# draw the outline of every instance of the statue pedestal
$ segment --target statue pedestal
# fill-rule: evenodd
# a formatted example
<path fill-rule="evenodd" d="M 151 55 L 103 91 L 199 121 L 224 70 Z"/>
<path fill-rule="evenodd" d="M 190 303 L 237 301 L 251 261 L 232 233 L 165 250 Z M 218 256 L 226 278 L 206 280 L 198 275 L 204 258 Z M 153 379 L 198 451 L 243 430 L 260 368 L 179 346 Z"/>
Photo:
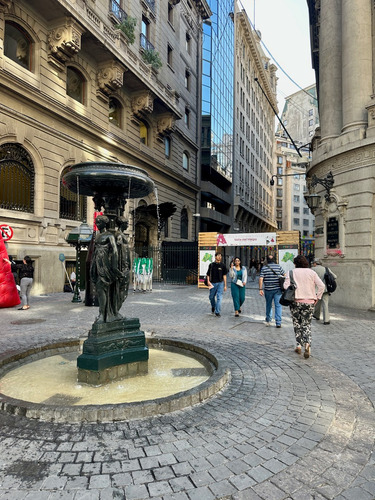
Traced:
<path fill-rule="evenodd" d="M 77 358 L 78 376 L 78 381 L 92 385 L 101 385 L 116 380 L 140 374 L 146 374 L 148 371 L 148 361 L 149 353 L 146 345 L 144 332 L 140 330 L 140 324 L 139 319 L 135 318 L 128 319 L 124 318 L 108 323 L 94 323 L 88 337 L 84 342 L 83 347 L 83 353 Z"/>

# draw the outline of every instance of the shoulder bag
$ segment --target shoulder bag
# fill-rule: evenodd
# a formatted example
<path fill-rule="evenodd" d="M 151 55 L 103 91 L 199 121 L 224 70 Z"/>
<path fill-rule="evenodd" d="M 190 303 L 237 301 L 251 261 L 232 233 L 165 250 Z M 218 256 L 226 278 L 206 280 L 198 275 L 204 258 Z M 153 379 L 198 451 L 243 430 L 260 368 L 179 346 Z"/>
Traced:
<path fill-rule="evenodd" d="M 265 266 L 267 267 L 278 277 L 279 281 L 279 287 L 283 290 L 284 283 L 285 281 L 285 277 L 276 273 L 271 267 L 266 264 Z"/>
<path fill-rule="evenodd" d="M 285 306 L 289 306 L 293 303 L 295 302 L 295 294 L 296 284 L 293 278 L 293 273 L 290 269 L 289 273 L 290 279 L 290 284 L 287 289 L 284 290 L 281 296 L 279 301 L 281 305 Z"/>

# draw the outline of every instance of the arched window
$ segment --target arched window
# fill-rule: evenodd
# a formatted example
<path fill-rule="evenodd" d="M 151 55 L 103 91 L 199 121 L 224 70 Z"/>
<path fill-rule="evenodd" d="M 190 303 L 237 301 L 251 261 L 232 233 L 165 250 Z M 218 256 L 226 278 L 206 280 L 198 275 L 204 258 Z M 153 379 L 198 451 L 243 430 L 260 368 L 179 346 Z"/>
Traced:
<path fill-rule="evenodd" d="M 66 91 L 67 95 L 73 99 L 83 104 L 85 99 L 84 92 L 85 94 L 85 80 L 82 74 L 76 69 L 72 67 L 67 67 L 67 72 Z"/>
<path fill-rule="evenodd" d="M 69 167 L 66 167 L 63 171 L 61 175 L 60 182 L 60 218 L 80 221 L 87 220 L 87 200 L 86 196 L 80 195 L 79 198 L 79 208 L 77 205 L 78 195 L 67 188 L 63 185 L 62 180 L 63 176 L 68 172 Z"/>
<path fill-rule="evenodd" d="M 0 146 L 0 208 L 3 209 L 33 213 L 34 207 L 34 168 L 32 160 L 30 156 L 24 148 L 18 144 L 7 143 Z"/>
<path fill-rule="evenodd" d="M 18 64 L 30 71 L 32 70 L 33 56 L 33 44 L 29 35 L 18 25 L 10 21 L 6 21 L 5 24 L 4 51 L 5 56 L 6 56 Z"/>
<path fill-rule="evenodd" d="M 109 101 L 109 119 L 110 123 L 118 127 L 121 127 L 121 117 L 122 107 L 120 103 L 116 99 L 112 98 Z"/>
<path fill-rule="evenodd" d="M 149 145 L 149 133 L 148 126 L 145 122 L 141 121 L 140 122 L 139 128 L 140 138 L 140 142 L 146 145 Z"/>
<path fill-rule="evenodd" d="M 185 208 L 181 211 L 180 230 L 180 235 L 181 239 L 188 239 L 188 213 L 186 209 Z"/>
<path fill-rule="evenodd" d="M 182 161 L 183 159 L 182 163 L 183 169 L 188 171 L 189 169 L 189 157 L 188 153 L 184 152 L 183 154 Z"/>

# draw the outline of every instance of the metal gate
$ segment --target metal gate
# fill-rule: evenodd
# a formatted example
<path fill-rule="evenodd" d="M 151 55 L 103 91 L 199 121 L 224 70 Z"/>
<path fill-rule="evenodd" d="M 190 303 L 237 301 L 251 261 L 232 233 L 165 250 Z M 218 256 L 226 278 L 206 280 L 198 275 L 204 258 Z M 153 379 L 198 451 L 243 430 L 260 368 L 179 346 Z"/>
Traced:
<path fill-rule="evenodd" d="M 165 282 L 171 284 L 187 284 L 196 285 L 198 281 L 198 275 L 197 271 L 198 265 L 198 242 L 164 242 L 159 246 L 153 246 L 138 248 L 134 248 L 133 259 L 136 257 L 147 257 L 153 259 L 153 282 Z"/>

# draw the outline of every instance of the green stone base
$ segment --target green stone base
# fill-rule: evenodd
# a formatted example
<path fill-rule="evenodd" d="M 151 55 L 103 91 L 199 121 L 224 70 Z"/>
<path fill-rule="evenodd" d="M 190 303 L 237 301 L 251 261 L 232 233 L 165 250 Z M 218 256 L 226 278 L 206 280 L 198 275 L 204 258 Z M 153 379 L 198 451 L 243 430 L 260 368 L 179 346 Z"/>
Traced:
<path fill-rule="evenodd" d="M 78 382 L 95 386 L 99 386 L 105 384 L 118 380 L 136 376 L 139 375 L 146 375 L 148 372 L 148 361 L 143 361 L 139 362 L 136 362 L 118 365 L 98 371 L 85 370 L 78 368 Z"/>
<path fill-rule="evenodd" d="M 144 362 L 146 365 L 149 357 L 148 347 L 146 345 L 144 332 L 140 330 L 139 318 L 122 318 L 118 320 L 110 323 L 94 323 L 88 337 L 83 344 L 83 353 L 77 358 L 78 376 L 78 380 L 84 383 L 88 383 L 96 385 L 127 376 L 127 372 L 132 371 L 133 374 L 134 369 L 127 368 L 119 369 L 120 366 Z M 89 378 L 86 372 L 94 372 Z M 144 367 L 141 372 L 144 373 Z M 136 375 L 138 369 L 135 369 Z M 86 381 L 89 379 L 93 381 Z M 106 371 L 106 373 L 100 373 Z"/>

